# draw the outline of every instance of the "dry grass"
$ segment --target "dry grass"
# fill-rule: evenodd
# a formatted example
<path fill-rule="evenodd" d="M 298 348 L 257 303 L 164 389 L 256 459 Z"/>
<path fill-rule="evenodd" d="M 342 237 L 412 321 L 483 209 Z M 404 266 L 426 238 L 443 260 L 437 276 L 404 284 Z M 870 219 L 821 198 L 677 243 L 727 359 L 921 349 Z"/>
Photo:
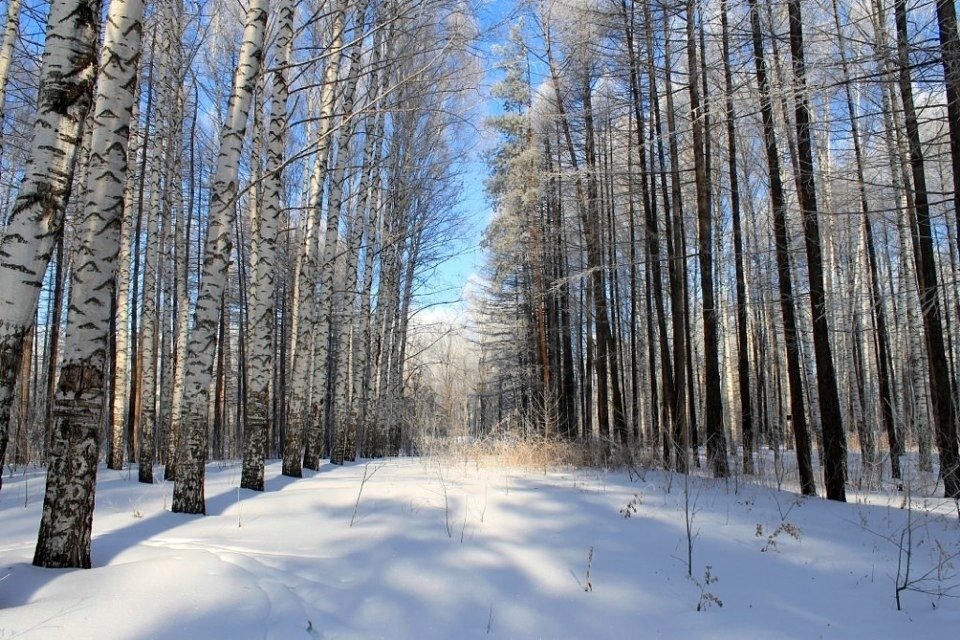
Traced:
<path fill-rule="evenodd" d="M 526 437 L 507 436 L 469 441 L 453 439 L 438 439 L 422 442 L 419 449 L 424 456 L 450 462 L 471 463 L 479 467 L 490 468 L 511 468 L 543 472 L 575 468 L 626 469 L 651 468 L 652 460 L 638 459 L 630 450 L 609 447 L 599 441 L 582 442 L 532 436 Z"/>

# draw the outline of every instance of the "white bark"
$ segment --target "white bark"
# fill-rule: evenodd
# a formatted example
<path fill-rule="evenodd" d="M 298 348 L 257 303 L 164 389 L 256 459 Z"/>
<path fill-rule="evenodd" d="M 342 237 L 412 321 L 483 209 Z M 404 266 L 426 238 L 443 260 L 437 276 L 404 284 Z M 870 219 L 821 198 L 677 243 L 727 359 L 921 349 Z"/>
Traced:
<path fill-rule="evenodd" d="M 140 406 L 138 446 L 138 478 L 141 483 L 153 484 L 153 465 L 155 457 L 155 439 L 157 408 L 158 340 L 158 313 L 157 300 L 160 276 L 161 240 L 160 232 L 161 212 L 162 158 L 170 149 L 165 150 L 161 135 L 157 135 L 154 162 L 151 172 L 150 204 L 147 210 L 147 230 L 139 338 L 140 376 Z M 164 129 L 165 119 L 157 114 L 158 132 Z"/>
<path fill-rule="evenodd" d="M 24 337 L 36 311 L 44 275 L 57 239 L 62 231 L 64 213 L 71 186 L 83 121 L 91 106 L 93 85 L 97 70 L 95 53 L 100 26 L 100 0 L 55 0 L 50 9 L 41 71 L 37 113 L 27 166 L 20 190 L 0 239 L 0 453 L 4 452 L 8 438 L 10 411 Z M 0 455 L 0 472 L 4 462 Z"/>
<path fill-rule="evenodd" d="M 323 83 L 317 135 L 317 151 L 310 189 L 311 199 L 308 205 L 304 245 L 298 258 L 293 290 L 294 307 L 292 333 L 290 391 L 287 428 L 285 434 L 282 474 L 294 477 L 301 477 L 301 454 L 305 432 L 314 439 L 313 447 L 319 447 L 319 425 L 315 423 L 319 413 L 310 406 L 311 369 L 314 338 L 314 315 L 320 208 L 323 182 L 325 178 L 336 91 L 342 54 L 344 25 L 347 0 L 338 0 L 332 20 L 332 37 L 329 49 L 331 56 L 326 69 Z"/>
<path fill-rule="evenodd" d="M 249 0 L 242 42 L 227 115 L 222 127 L 220 139 L 221 146 L 212 183 L 208 230 L 196 311 L 187 349 L 183 419 L 172 508 L 174 512 L 191 513 L 205 513 L 204 484 L 207 449 L 207 409 L 216 351 L 217 335 L 233 240 L 236 211 L 235 205 L 240 160 L 254 84 L 262 63 L 268 0 Z"/>
<path fill-rule="evenodd" d="M 340 307 L 340 364 L 338 370 L 347 375 L 348 351 L 346 347 L 351 328 L 353 333 L 349 354 L 352 370 L 349 380 L 342 378 L 337 387 L 350 388 L 349 411 L 343 411 L 348 420 L 343 428 L 355 430 L 354 456 L 360 456 L 365 446 L 366 405 L 369 399 L 370 357 L 370 294 L 373 278 L 373 260 L 380 201 L 380 172 L 383 149 L 384 112 L 376 110 L 367 116 L 365 125 L 366 145 L 363 162 L 364 174 L 359 188 L 361 199 L 348 245 L 349 249 L 346 275 L 344 304 Z M 368 108 L 376 109 L 379 97 L 387 88 L 382 84 L 379 69 L 382 59 L 382 29 L 378 29 L 374 39 L 371 66 L 374 71 L 369 82 Z M 352 308 L 359 301 L 359 306 L 356 323 L 351 320 Z M 366 244 L 363 264 L 359 263 L 361 247 Z M 363 284 L 358 288 L 359 270 L 362 266 Z"/>
<path fill-rule="evenodd" d="M 165 74 L 160 89 L 160 99 L 166 114 L 167 151 L 164 155 L 165 184 L 162 194 L 162 209 L 164 218 L 162 270 L 159 277 L 163 285 L 162 296 L 160 349 L 162 366 L 159 379 L 159 404 L 156 424 L 164 440 L 158 438 L 158 447 L 166 448 L 164 453 L 157 452 L 157 458 L 164 457 L 163 479 L 173 480 L 175 473 L 176 445 L 179 426 L 179 399 L 182 394 L 182 364 L 189 319 L 188 315 L 187 282 L 188 258 L 186 236 L 189 214 L 184 209 L 184 197 L 182 184 L 185 106 L 184 78 L 188 70 L 184 68 L 183 34 L 185 21 L 183 3 L 179 0 L 165 0 L 159 8 L 161 12 L 162 48 Z"/>
<path fill-rule="evenodd" d="M 139 0 L 112 0 L 101 58 L 100 82 L 92 115 L 92 133 L 83 204 L 79 219 L 80 238 L 75 251 L 71 287 L 71 303 L 63 347 L 63 360 L 55 402 L 55 428 L 41 525 L 34 563 L 45 567 L 90 567 L 90 540 L 102 414 L 106 405 L 108 336 L 124 196 L 127 149 L 139 59 L 143 2 Z"/>
<path fill-rule="evenodd" d="M 258 208 L 251 225 L 253 248 L 251 255 L 252 278 L 249 296 L 249 316 L 247 362 L 248 368 L 248 391 L 247 424 L 245 430 L 244 459 L 241 487 L 263 491 L 263 472 L 267 430 L 267 419 L 270 407 L 270 384 L 273 372 L 276 284 L 276 241 L 281 217 L 283 184 L 282 167 L 284 161 L 287 126 L 287 104 L 289 93 L 287 66 L 289 62 L 293 38 L 293 24 L 294 8 L 290 0 L 280 0 L 277 15 L 276 55 L 268 145 L 266 174 L 263 181 L 264 200 L 262 209 Z"/>
<path fill-rule="evenodd" d="M 168 442 L 167 463 L 164 470 L 164 480 L 175 480 L 179 439 L 182 422 L 182 411 L 186 365 L 186 353 L 189 329 L 189 278 L 191 253 L 188 229 L 191 225 L 192 213 L 189 207 L 184 207 L 182 191 L 176 190 L 175 206 L 181 215 L 175 230 L 175 308 L 173 357 L 174 361 Z M 179 100 L 181 105 L 180 112 L 184 112 L 185 100 L 181 91 Z M 196 125 L 196 113 L 193 119 L 192 130 Z"/>
<path fill-rule="evenodd" d="M 12 60 L 14 46 L 19 34 L 19 19 L 21 0 L 9 0 L 7 22 L 2 46 L 0 46 L 0 155 L 3 150 L 3 120 L 5 97 L 9 70 Z"/>
<path fill-rule="evenodd" d="M 334 277 L 343 256 L 340 250 L 340 218 L 345 209 L 344 186 L 347 166 L 352 160 L 350 149 L 354 128 L 351 123 L 360 68 L 360 58 L 362 38 L 357 37 L 351 51 L 351 63 L 345 83 L 341 106 L 343 115 L 334 170 L 331 177 L 323 253 L 320 270 L 320 297 L 315 336 L 317 388 L 319 392 L 319 415 L 324 415 L 324 424 L 337 425 L 336 412 L 339 400 L 342 406 L 341 388 L 330 398 L 326 392 L 329 377 L 334 375 L 330 349 L 331 329 L 335 295 L 334 288 Z M 319 468 L 321 430 L 318 424 L 310 424 L 304 457 L 304 466 L 311 469 Z M 340 462 L 344 454 L 343 448 L 331 437 L 326 446 L 332 462 Z M 362 32 L 364 5 L 358 9 L 357 32 Z"/>
<path fill-rule="evenodd" d="M 136 95 L 132 107 L 130 122 L 131 133 L 128 138 L 127 164 L 124 188 L 119 252 L 117 259 L 115 293 L 113 382 L 112 389 L 112 412 L 110 418 L 110 449 L 108 455 L 108 469 L 122 470 L 125 459 L 125 434 L 129 388 L 130 354 L 129 348 L 130 328 L 130 308 L 129 301 L 131 277 L 130 270 L 131 248 L 133 240 L 133 224 L 132 207 L 134 199 L 134 177 L 138 144 L 137 124 L 139 109 Z"/>

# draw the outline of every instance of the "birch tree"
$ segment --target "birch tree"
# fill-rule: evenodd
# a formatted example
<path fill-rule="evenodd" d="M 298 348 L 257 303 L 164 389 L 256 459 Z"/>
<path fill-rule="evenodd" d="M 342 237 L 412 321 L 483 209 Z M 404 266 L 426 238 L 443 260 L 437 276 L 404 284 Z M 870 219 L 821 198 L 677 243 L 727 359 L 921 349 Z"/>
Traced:
<path fill-rule="evenodd" d="M 343 52 L 343 31 L 345 27 L 347 0 L 337 0 L 331 20 L 331 39 L 328 48 L 330 55 L 324 75 L 320 98 L 320 111 L 318 115 L 317 146 L 310 186 L 310 199 L 306 213 L 304 243 L 298 256 L 293 291 L 293 342 L 291 346 L 292 367 L 287 428 L 285 434 L 282 475 L 301 477 L 303 458 L 319 458 L 322 430 L 318 422 L 319 414 L 311 399 L 311 365 L 314 343 L 316 288 L 320 210 L 322 199 L 322 186 L 326 173 L 340 63 Z"/>
<path fill-rule="evenodd" d="M 247 121 L 256 77 L 259 73 L 263 56 L 268 4 L 267 0 L 249 0 L 232 92 L 220 135 L 220 149 L 212 181 L 208 228 L 199 291 L 192 329 L 187 347 L 183 410 L 184 414 L 172 508 L 174 512 L 200 514 L 205 513 L 204 484 L 207 453 L 207 409 L 216 355 L 217 333 L 223 311 L 222 304 L 234 234 L 240 158 L 246 132 Z"/>
<path fill-rule="evenodd" d="M 293 40 L 294 6 L 290 0 L 279 0 L 277 11 L 276 55 L 274 65 L 266 173 L 263 180 L 264 202 L 251 225 L 253 244 L 251 255 L 252 278 L 249 297 L 250 312 L 248 348 L 249 385 L 245 435 L 242 487 L 262 491 L 268 415 L 274 350 L 276 282 L 275 276 L 277 257 L 276 242 L 283 202 L 283 168 L 287 130 L 288 68 Z"/>
<path fill-rule="evenodd" d="M 3 146 L 3 117 L 9 71 L 13 57 L 14 47 L 19 34 L 20 9 L 22 0 L 8 0 L 7 20 L 2 45 L 0 45 L 0 156 L 2 156 Z"/>
<path fill-rule="evenodd" d="M 331 394 L 327 391 L 328 383 L 336 379 L 336 372 L 332 370 L 331 345 L 335 300 L 340 297 L 334 292 L 334 278 L 343 255 L 340 249 L 340 222 L 346 211 L 345 184 L 347 173 L 347 164 L 351 162 L 350 147 L 355 128 L 353 118 L 356 90 L 360 72 L 362 37 L 366 3 L 361 3 L 357 10 L 353 44 L 348 55 L 350 61 L 341 99 L 341 109 L 343 116 L 339 130 L 336 164 L 330 176 L 329 199 L 322 256 L 319 275 L 320 296 L 315 331 L 315 368 L 318 415 L 323 416 L 322 423 L 334 428 L 336 421 L 337 400 L 343 400 L 339 392 Z M 315 470 L 319 468 L 319 434 L 308 431 L 307 446 L 304 455 L 304 467 Z M 333 433 L 325 435 L 326 442 L 324 448 L 329 454 L 331 462 L 341 463 L 345 452 L 343 446 L 336 447 Z M 318 430 L 321 422 L 317 421 L 310 425 Z"/>
<path fill-rule="evenodd" d="M 34 318 L 44 277 L 54 247 L 62 231 L 64 213 L 70 194 L 83 122 L 91 106 L 93 88 L 97 72 L 97 44 L 100 28 L 101 0 L 54 0 L 48 18 L 37 111 L 28 161 L 20 189 L 0 238 L 0 472 L 3 467 L 9 434 L 10 414 L 24 337 Z"/>
<path fill-rule="evenodd" d="M 91 121 L 90 158 L 79 226 L 81 234 L 71 278 L 71 304 L 63 348 L 64 354 L 55 401 L 55 425 L 42 518 L 34 560 L 36 566 L 90 568 L 90 545 L 97 467 L 100 451 L 101 419 L 106 403 L 109 329 L 122 213 L 130 122 L 136 91 L 144 3 L 139 0 L 113 0 L 110 5 L 102 53 L 99 84 Z"/>

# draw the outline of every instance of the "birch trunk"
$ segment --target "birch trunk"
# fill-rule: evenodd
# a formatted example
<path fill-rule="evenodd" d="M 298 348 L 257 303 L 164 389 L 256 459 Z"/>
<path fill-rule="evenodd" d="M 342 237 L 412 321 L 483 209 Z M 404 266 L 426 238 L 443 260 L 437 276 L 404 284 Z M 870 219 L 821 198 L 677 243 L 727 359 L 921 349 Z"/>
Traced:
<path fill-rule="evenodd" d="M 126 171 L 123 200 L 123 210 L 115 280 L 114 343 L 109 429 L 110 445 L 108 456 L 108 469 L 122 470 L 125 459 L 126 398 L 128 393 L 130 364 L 129 337 L 130 308 L 129 299 L 131 279 L 130 272 L 131 247 L 133 240 L 133 215 L 134 179 L 138 141 L 137 123 L 139 111 L 138 102 L 135 95 L 131 112 Z"/>
<path fill-rule="evenodd" d="M 2 156 L 3 148 L 3 119 L 6 90 L 10 66 L 12 61 L 14 45 L 19 35 L 19 23 L 21 0 L 9 0 L 7 22 L 2 46 L 0 46 L 0 156 Z"/>
<path fill-rule="evenodd" d="M 241 487 L 262 491 L 268 418 L 270 406 L 270 383 L 273 372 L 276 284 L 276 241 L 282 208 L 283 181 L 282 166 L 284 161 L 287 124 L 288 66 L 292 44 L 294 8 L 290 0 L 281 0 L 277 12 L 276 56 L 268 142 L 266 174 L 263 181 L 264 201 L 260 213 L 252 222 L 251 228 L 253 247 L 251 254 L 252 279 L 249 296 L 248 352 L 247 356 L 249 388 L 245 430 L 243 467 Z"/>
<path fill-rule="evenodd" d="M 198 105 L 195 101 L 190 133 L 190 184 L 187 195 L 187 200 L 183 208 L 181 223 L 177 225 L 175 237 L 176 273 L 175 328 L 173 385 L 171 403 L 167 461 L 164 470 L 164 480 L 175 481 L 180 434 L 182 423 L 182 411 L 186 370 L 186 356 L 189 326 L 189 280 L 191 256 L 190 234 L 193 221 L 194 190 L 193 168 L 195 164 L 193 160 L 193 152 L 196 135 Z"/>
<path fill-rule="evenodd" d="M 384 114 L 380 110 L 366 117 L 365 133 L 367 137 L 364 158 L 365 173 L 359 187 L 362 200 L 358 209 L 360 213 L 350 243 L 351 256 L 355 256 L 355 268 L 362 268 L 363 280 L 358 292 L 345 286 L 348 295 L 355 299 L 359 297 L 359 316 L 356 323 L 349 323 L 354 327 L 352 345 L 352 390 L 349 416 L 355 430 L 355 456 L 360 457 L 365 449 L 367 409 L 369 399 L 371 371 L 370 326 L 371 317 L 370 294 L 372 288 L 377 226 L 380 204 L 380 170 L 383 151 Z M 382 29 L 378 29 L 374 38 L 371 65 L 374 70 L 370 80 L 371 94 L 369 102 L 374 109 L 386 87 L 387 74 L 380 74 L 379 69 L 382 59 Z M 365 243 L 363 264 L 359 263 L 360 251 Z M 342 322 L 346 323 L 349 317 L 343 317 Z"/>
<path fill-rule="evenodd" d="M 372 310 L 371 305 L 371 295 L 373 283 L 374 258 L 379 246 L 378 234 L 380 211 L 382 205 L 380 181 L 379 176 L 375 174 L 373 181 L 368 187 L 373 191 L 373 203 L 370 208 L 364 242 L 363 283 L 360 295 L 360 317 L 353 344 L 354 362 L 354 418 L 359 430 L 357 438 L 357 456 L 371 456 L 373 449 L 370 442 L 369 417 L 369 403 L 372 393 L 374 353 L 371 337 Z"/>
<path fill-rule="evenodd" d="M 154 165 L 151 170 L 150 205 L 148 209 L 146 252 L 144 264 L 143 291 L 139 337 L 140 377 L 139 391 L 140 395 L 138 424 L 139 428 L 138 445 L 138 478 L 141 483 L 153 484 L 153 466 L 155 458 L 155 440 L 157 421 L 158 328 L 158 313 L 157 302 L 160 279 L 161 239 L 160 218 L 162 171 L 161 163 L 165 152 L 162 137 L 157 135 L 157 146 L 154 150 Z M 164 130 L 164 118 L 158 118 L 158 131 Z"/>
<path fill-rule="evenodd" d="M 211 382 L 216 358 L 217 331 L 221 320 L 223 297 L 232 247 L 236 213 L 235 202 L 238 186 L 240 160 L 255 79 L 259 72 L 263 55 L 268 0 L 250 0 L 246 15 L 244 32 L 227 115 L 221 130 L 220 140 L 221 146 L 211 187 L 210 216 L 193 329 L 188 340 L 185 377 L 184 413 L 172 507 L 173 512 L 200 514 L 205 513 L 204 484 L 207 449 L 207 413 Z"/>
<path fill-rule="evenodd" d="M 733 97 L 735 88 L 731 66 L 729 36 L 729 20 L 726 0 L 720 0 L 720 10 L 725 86 L 725 102 L 728 151 L 731 220 L 734 242 L 736 285 L 737 354 L 738 382 L 741 417 L 742 459 L 744 473 L 753 475 L 754 471 L 753 452 L 755 448 L 755 431 L 751 398 L 747 303 L 744 258 L 737 151 L 736 118 Z"/>
<path fill-rule="evenodd" d="M 304 439 L 308 440 L 307 449 L 319 446 L 320 427 L 316 422 L 319 414 L 310 405 L 311 363 L 314 339 L 315 305 L 320 204 L 322 196 L 322 186 L 326 171 L 336 89 L 342 55 L 344 25 L 347 0 L 339 0 L 332 19 L 331 58 L 326 69 L 322 89 L 314 173 L 311 180 L 311 200 L 308 205 L 305 241 L 298 258 L 293 290 L 294 301 L 291 354 L 292 363 L 288 419 L 284 442 L 283 476 L 301 477 Z"/>
<path fill-rule="evenodd" d="M 360 67 L 362 37 L 358 36 L 350 52 L 350 65 L 341 102 L 342 118 L 335 166 L 331 179 L 329 200 L 322 260 L 320 267 L 320 295 L 315 337 L 316 364 L 315 371 L 317 378 L 316 389 L 319 396 L 313 403 L 320 408 L 316 415 L 323 416 L 325 420 L 312 423 L 307 437 L 303 466 L 313 470 L 319 469 L 320 443 L 320 424 L 337 425 L 336 411 L 342 400 L 339 389 L 335 394 L 327 392 L 328 383 L 336 379 L 336 373 L 332 368 L 330 341 L 335 303 L 334 281 L 337 267 L 343 255 L 340 249 L 340 220 L 346 205 L 344 190 L 347 164 L 351 161 L 350 147 L 354 129 L 350 122 L 354 105 Z M 331 434 L 326 443 L 331 462 L 342 462 L 345 451 L 341 445 L 334 452 L 335 438 Z M 365 6 L 361 6 L 358 10 L 356 33 L 362 35 Z"/>
<path fill-rule="evenodd" d="M 56 0 L 50 8 L 41 71 L 37 113 L 27 167 L 17 197 L 0 241 L 0 451 L 9 437 L 10 412 L 24 338 L 36 311 L 43 279 L 54 246 L 62 231 L 64 211 L 69 197 L 83 122 L 91 106 L 93 87 L 97 71 L 96 49 L 100 27 L 100 0 Z M 0 472 L 4 461 L 0 458 Z"/>
<path fill-rule="evenodd" d="M 81 233 L 71 280 L 71 304 L 63 348 L 64 355 L 55 402 L 55 428 L 43 512 L 33 564 L 46 567 L 89 567 L 91 532 L 102 413 L 106 406 L 108 339 L 123 202 L 129 133 L 140 53 L 141 27 L 144 5 L 140 0 L 114 0 L 110 6 L 101 60 L 100 83 L 92 116 L 93 124 L 88 172 L 79 224 Z"/>

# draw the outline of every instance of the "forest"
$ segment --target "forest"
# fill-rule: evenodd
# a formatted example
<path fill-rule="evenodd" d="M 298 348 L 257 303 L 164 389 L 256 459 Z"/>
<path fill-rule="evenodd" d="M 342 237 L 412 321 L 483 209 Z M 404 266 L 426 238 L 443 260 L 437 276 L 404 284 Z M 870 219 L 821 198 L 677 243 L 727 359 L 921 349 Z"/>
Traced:
<path fill-rule="evenodd" d="M 48 568 L 90 568 L 98 474 L 131 470 L 140 483 L 170 487 L 173 514 L 208 514 L 207 476 L 213 461 L 239 461 L 238 491 L 269 489 L 264 470 L 278 460 L 280 477 L 312 480 L 323 467 L 427 454 L 445 447 L 530 443 L 553 447 L 576 466 L 751 482 L 770 465 L 801 495 L 843 502 L 866 488 L 904 490 L 921 473 L 955 506 L 960 494 L 960 34 L 953 0 L 273 0 L 7 0 L 0 71 L 0 484 L 40 467 L 46 484 L 32 564 Z M 482 266 L 447 306 L 443 266 L 472 241 L 469 226 L 482 226 Z M 687 504 L 688 576 L 694 570 Z M 447 483 L 438 465 L 451 539 Z M 473 212 L 466 203 L 483 197 L 486 209 Z"/>

